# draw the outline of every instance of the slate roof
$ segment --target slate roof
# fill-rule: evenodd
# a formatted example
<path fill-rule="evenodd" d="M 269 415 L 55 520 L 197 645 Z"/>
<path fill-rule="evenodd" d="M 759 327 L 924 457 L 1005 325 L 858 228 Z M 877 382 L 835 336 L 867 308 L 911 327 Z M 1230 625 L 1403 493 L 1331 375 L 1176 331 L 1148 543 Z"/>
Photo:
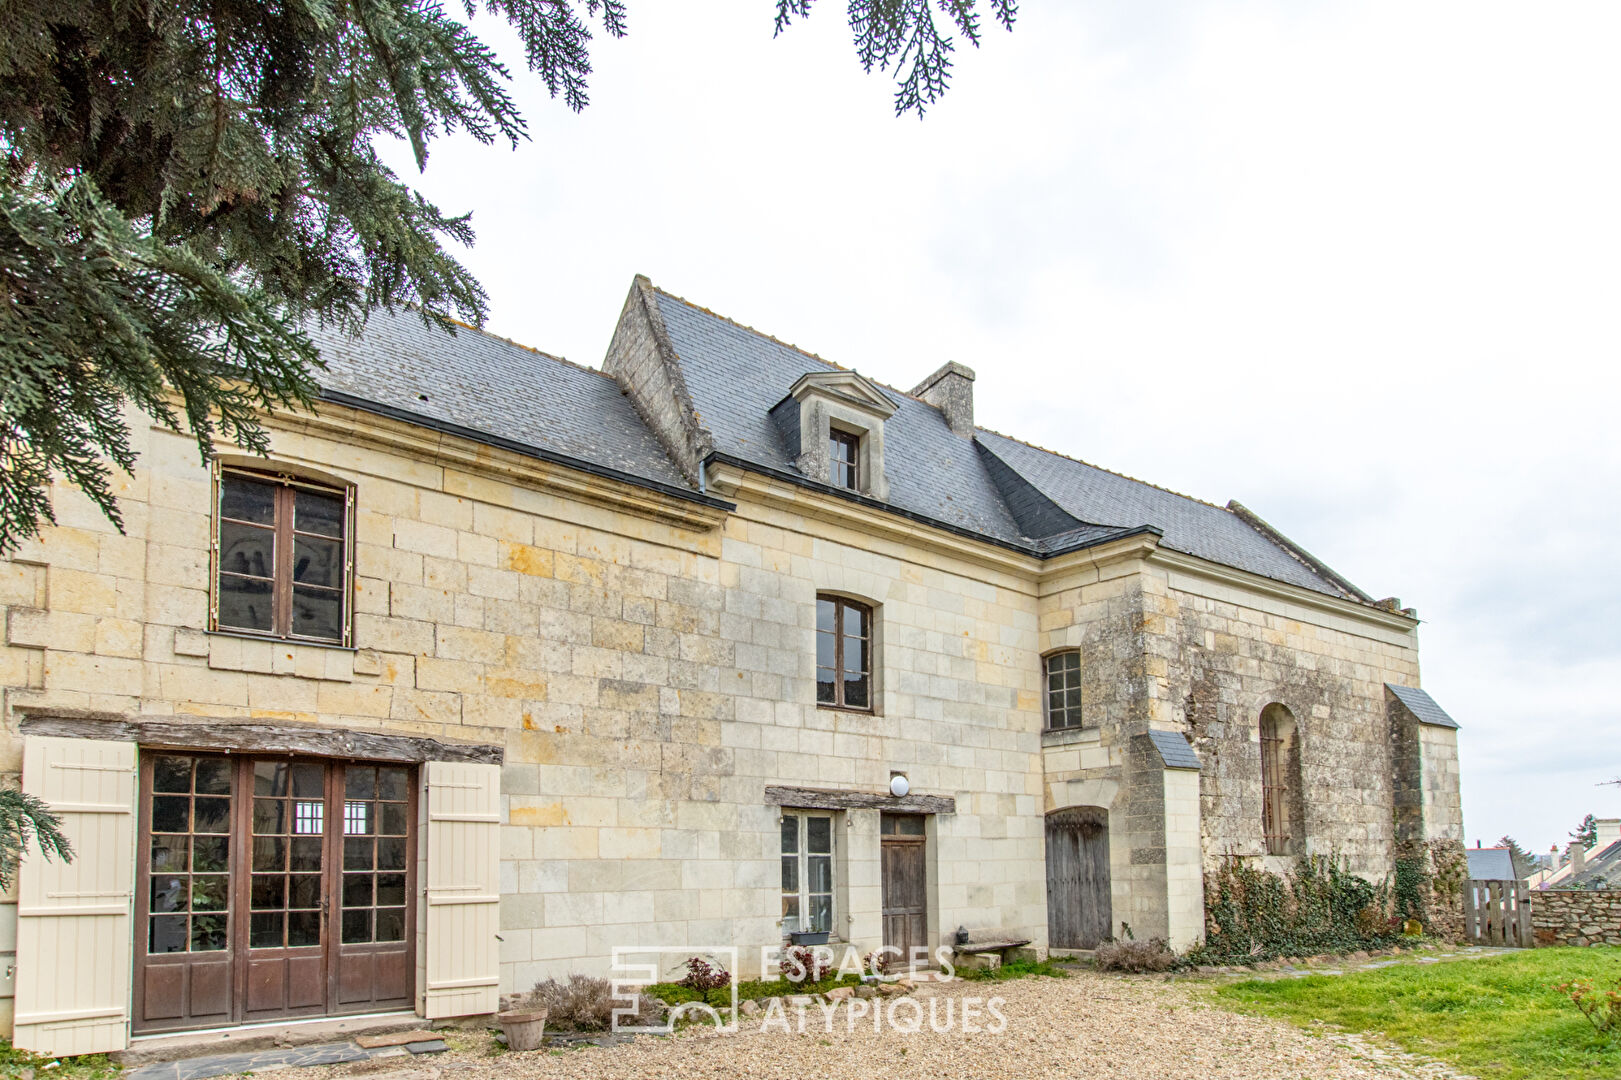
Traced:
<path fill-rule="evenodd" d="M 1556 884 L 1555 888 L 1592 887 L 1599 885 L 1609 888 L 1621 888 L 1621 839 L 1601 849 L 1586 853 L 1584 871 Z"/>
<path fill-rule="evenodd" d="M 937 408 L 890 387 L 879 387 L 897 410 L 885 423 L 887 509 L 1041 557 L 1144 531 L 1158 533 L 1163 547 L 1332 596 L 1362 600 L 1279 537 L 1270 536 L 1235 513 L 979 428 L 972 439 L 952 434 Z M 327 398 L 593 469 L 689 498 L 720 504 L 687 481 L 611 376 L 476 330 L 462 329 L 453 337 L 425 324 L 414 311 L 376 311 L 358 339 L 325 328 L 311 330 L 328 369 L 317 377 Z M 697 415 L 717 454 L 802 484 L 783 431 L 770 413 L 801 376 L 838 366 L 656 289 L 651 291 Z"/>
<path fill-rule="evenodd" d="M 1455 729 L 1459 728 L 1459 724 L 1445 712 L 1425 690 L 1386 683 L 1387 688 L 1421 723 Z"/>
<path fill-rule="evenodd" d="M 588 463 L 668 488 L 693 491 L 612 377 L 471 328 L 460 328 L 454 337 L 424 323 L 414 311 L 373 311 L 361 337 L 351 337 L 331 328 L 310 330 L 328 370 L 316 374 L 323 390 L 469 429 Z"/>
<path fill-rule="evenodd" d="M 1516 879 L 1511 854 L 1508 848 L 1474 848 L 1466 849 L 1469 878 L 1475 880 L 1486 880 L 1499 881 Z"/>
<path fill-rule="evenodd" d="M 1166 768 L 1200 770 L 1201 766 L 1199 758 L 1185 737 L 1181 733 L 1152 729 L 1147 734 L 1158 751 Z"/>

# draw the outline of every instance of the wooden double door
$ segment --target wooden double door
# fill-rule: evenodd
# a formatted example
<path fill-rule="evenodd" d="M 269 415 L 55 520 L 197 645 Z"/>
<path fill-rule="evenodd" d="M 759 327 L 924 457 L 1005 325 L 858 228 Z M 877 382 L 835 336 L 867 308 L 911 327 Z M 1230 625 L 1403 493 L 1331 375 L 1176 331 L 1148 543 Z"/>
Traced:
<path fill-rule="evenodd" d="M 915 956 L 919 965 L 928 966 L 927 911 L 927 847 L 924 816 L 884 813 L 880 818 L 883 944 L 896 952 L 890 953 L 892 966 L 903 970 L 912 965 Z"/>
<path fill-rule="evenodd" d="M 1052 948 L 1092 949 L 1111 935 L 1112 913 L 1107 810 L 1094 807 L 1077 807 L 1048 813 L 1046 821 L 1046 848 L 1049 943 Z"/>
<path fill-rule="evenodd" d="M 155 751 L 142 753 L 133 1028 L 139 1034 L 279 1019 L 376 1011 L 413 1004 L 416 778 L 411 766 L 275 756 L 249 757 Z"/>

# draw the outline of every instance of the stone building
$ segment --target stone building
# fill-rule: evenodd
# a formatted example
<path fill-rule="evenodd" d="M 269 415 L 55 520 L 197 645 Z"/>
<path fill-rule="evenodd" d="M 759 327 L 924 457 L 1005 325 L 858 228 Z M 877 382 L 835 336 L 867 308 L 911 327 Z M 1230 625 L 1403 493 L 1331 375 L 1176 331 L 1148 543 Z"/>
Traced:
<path fill-rule="evenodd" d="M 128 533 L 120 535 L 75 491 L 57 492 L 57 524 L 0 566 L 4 703 L 0 769 L 58 807 L 79 851 L 71 865 L 30 859 L 0 913 L 0 950 L 15 947 L 15 982 L 0 1000 L 19 1045 L 63 1054 L 119 1047 L 133 1036 L 278 1019 L 403 1010 L 438 1017 L 483 1013 L 542 977 L 608 971 L 614 949 L 739 947 L 745 974 L 791 932 L 859 947 L 935 948 L 956 932 L 1076 949 L 1129 929 L 1186 948 L 1202 934 L 1202 875 L 1224 857 L 1342 853 L 1360 873 L 1386 875 L 1402 841 L 1461 837 L 1455 728 L 1418 687 L 1416 617 L 1393 601 L 1375 601 L 1239 505 L 1208 505 L 974 426 L 972 370 L 949 363 L 904 394 L 635 281 L 600 372 L 471 330 L 446 336 L 407 314 L 374 316 L 363 339 L 328 338 L 318 412 L 268 416 L 269 459 L 222 450 L 205 466 L 187 437 L 139 426 L 140 466 L 119 491 Z"/>

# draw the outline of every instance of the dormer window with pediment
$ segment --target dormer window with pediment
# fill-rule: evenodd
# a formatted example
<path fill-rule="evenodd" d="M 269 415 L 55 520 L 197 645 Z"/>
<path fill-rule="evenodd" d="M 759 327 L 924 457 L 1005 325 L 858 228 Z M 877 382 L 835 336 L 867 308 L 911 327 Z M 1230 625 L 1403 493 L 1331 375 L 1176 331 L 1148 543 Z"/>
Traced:
<path fill-rule="evenodd" d="M 884 472 L 884 423 L 897 409 L 881 388 L 868 379 L 852 371 L 820 371 L 804 375 L 790 388 L 789 395 L 772 410 L 799 471 L 809 479 L 881 500 L 887 498 L 887 484 Z"/>

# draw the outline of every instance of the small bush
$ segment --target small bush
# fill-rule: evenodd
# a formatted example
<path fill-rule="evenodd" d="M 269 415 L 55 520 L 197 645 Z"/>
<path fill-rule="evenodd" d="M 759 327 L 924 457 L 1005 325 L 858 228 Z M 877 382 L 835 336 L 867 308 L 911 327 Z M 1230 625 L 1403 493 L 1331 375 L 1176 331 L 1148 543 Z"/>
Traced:
<path fill-rule="evenodd" d="M 783 978 L 795 983 L 807 982 L 819 983 L 826 979 L 832 968 L 831 951 L 808 946 L 793 946 L 784 951 L 778 969 Z"/>
<path fill-rule="evenodd" d="M 1177 964 L 1177 958 L 1162 938 L 1143 940 L 1107 941 L 1099 945 L 1095 952 L 1095 960 L 1099 970 L 1138 973 L 1167 971 Z"/>
<path fill-rule="evenodd" d="M 632 1001 L 614 996 L 609 980 L 574 973 L 565 982 L 549 979 L 537 984 L 532 992 L 520 1000 L 518 1007 L 528 1009 L 546 1009 L 548 1027 L 582 1032 L 603 1031 L 611 1029 L 614 1010 L 632 1008 Z M 660 1006 L 649 994 L 638 994 L 634 1006 L 637 1011 L 634 1020 L 622 1016 L 620 1020 L 640 1024 L 655 1024 L 661 1016 Z"/>
<path fill-rule="evenodd" d="M 1609 1039 L 1621 1032 L 1621 980 L 1617 981 L 1613 990 L 1598 990 L 1589 980 L 1578 979 L 1552 987 L 1568 998 L 1599 1034 Z"/>
<path fill-rule="evenodd" d="M 712 965 L 701 957 L 693 956 L 686 962 L 687 974 L 681 981 L 680 985 L 703 992 L 718 989 L 729 986 L 731 979 L 730 973 L 718 965 Z"/>
<path fill-rule="evenodd" d="M 863 964 L 867 972 L 874 976 L 883 976 L 887 974 L 894 957 L 892 953 L 882 949 L 878 949 L 868 953 L 863 958 Z"/>

